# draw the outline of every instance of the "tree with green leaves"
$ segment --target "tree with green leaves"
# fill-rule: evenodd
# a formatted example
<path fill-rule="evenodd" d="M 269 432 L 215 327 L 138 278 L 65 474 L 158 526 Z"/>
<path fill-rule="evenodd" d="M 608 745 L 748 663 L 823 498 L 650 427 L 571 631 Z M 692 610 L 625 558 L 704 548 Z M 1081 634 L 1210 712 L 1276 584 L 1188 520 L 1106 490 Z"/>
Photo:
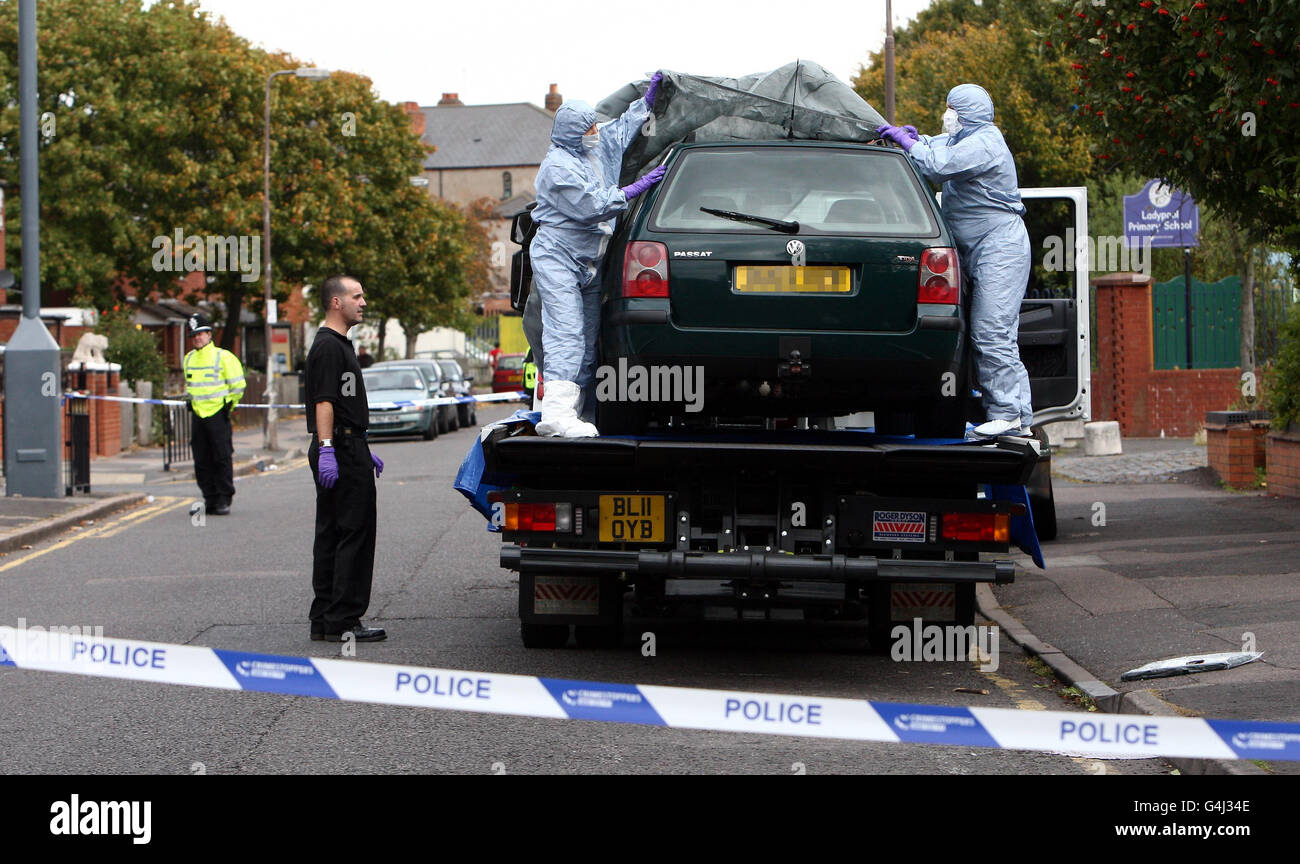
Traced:
<path fill-rule="evenodd" d="M 263 87 L 270 72 L 302 66 L 294 57 L 258 50 L 192 2 L 179 0 L 143 7 L 140 0 L 45 0 L 38 6 L 40 111 L 45 117 L 41 141 L 42 281 L 45 291 L 88 296 L 102 309 L 112 306 L 115 281 L 125 279 L 128 293 L 180 296 L 180 272 L 167 268 L 173 235 L 244 238 L 260 259 L 254 273 L 206 259 L 205 251 L 184 250 L 205 273 L 205 291 L 224 297 L 227 324 L 236 322 L 243 306 L 262 309 L 261 254 Z M 419 173 L 425 150 L 401 109 L 375 98 L 369 79 L 343 71 L 322 82 L 282 78 L 272 84 L 272 157 L 273 295 L 283 301 L 294 285 L 315 284 L 335 272 L 373 273 L 369 293 L 380 302 L 385 291 L 417 287 L 432 308 L 450 308 L 469 288 L 466 280 L 430 275 L 473 267 L 473 256 L 487 254 L 471 243 L 437 245 L 428 224 L 455 219 L 410 186 L 409 178 Z M 0 1 L 0 183 L 5 183 L 12 253 L 17 251 L 21 189 L 17 187 L 16 3 Z M 222 343 L 230 348 L 239 327 L 226 326 Z M 418 260 L 421 256 L 445 258 L 432 265 Z"/>
<path fill-rule="evenodd" d="M 1033 27 L 1043 25 L 1051 11 L 1049 0 L 988 0 L 980 5 L 968 0 L 937 0 L 913 21 L 896 31 L 896 122 L 913 124 L 927 134 L 938 134 L 948 91 L 959 83 L 976 83 L 988 90 L 995 107 L 995 120 L 1015 158 L 1021 185 L 1079 185 L 1090 172 L 1086 135 L 1059 122 L 1072 100 L 1068 98 L 1069 62 L 1061 58 L 1046 56 L 1031 34 Z M 873 51 L 867 64 L 851 81 L 856 92 L 876 106 L 883 105 L 884 83 L 883 53 Z"/>

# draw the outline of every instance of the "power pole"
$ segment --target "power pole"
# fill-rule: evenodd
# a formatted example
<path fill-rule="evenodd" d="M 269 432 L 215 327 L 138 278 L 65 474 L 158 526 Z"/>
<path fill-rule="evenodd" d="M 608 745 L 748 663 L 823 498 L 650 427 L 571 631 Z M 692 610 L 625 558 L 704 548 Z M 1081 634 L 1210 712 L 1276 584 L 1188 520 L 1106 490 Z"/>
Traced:
<path fill-rule="evenodd" d="M 892 21 L 892 0 L 886 0 L 886 31 L 884 51 L 885 57 L 884 89 L 885 95 L 885 117 L 888 124 L 893 125 L 895 121 L 895 96 L 894 39 Z"/>
<path fill-rule="evenodd" d="M 21 247 L 23 315 L 5 350 L 4 466 L 7 496 L 62 497 L 65 493 L 62 471 L 61 367 L 59 346 L 40 320 L 41 293 L 40 288 L 37 80 L 36 0 L 18 0 L 18 47 L 20 122 Z"/>

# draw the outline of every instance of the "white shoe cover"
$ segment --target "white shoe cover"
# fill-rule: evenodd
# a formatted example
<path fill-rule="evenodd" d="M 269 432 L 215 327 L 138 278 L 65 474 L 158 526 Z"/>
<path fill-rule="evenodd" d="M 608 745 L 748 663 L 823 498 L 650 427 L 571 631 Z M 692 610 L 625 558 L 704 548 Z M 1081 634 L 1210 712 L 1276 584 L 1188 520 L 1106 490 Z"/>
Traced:
<path fill-rule="evenodd" d="M 544 396 L 541 407 L 542 417 L 536 427 L 536 431 L 539 436 L 572 438 L 597 437 L 599 433 L 595 426 L 579 419 L 576 412 L 581 392 L 575 382 L 567 381 L 545 381 Z"/>
<path fill-rule="evenodd" d="M 975 438 L 995 438 L 1005 436 L 1021 436 L 1029 434 L 1026 430 L 1022 430 L 1019 421 L 1001 420 L 991 420 L 972 429 L 970 435 Z"/>

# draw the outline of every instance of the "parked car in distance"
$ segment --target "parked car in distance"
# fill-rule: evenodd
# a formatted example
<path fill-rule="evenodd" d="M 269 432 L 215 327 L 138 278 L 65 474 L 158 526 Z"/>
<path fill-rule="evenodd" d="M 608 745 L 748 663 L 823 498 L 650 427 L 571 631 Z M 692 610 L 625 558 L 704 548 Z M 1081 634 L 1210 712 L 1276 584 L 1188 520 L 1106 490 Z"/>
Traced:
<path fill-rule="evenodd" d="M 415 366 L 383 365 L 376 364 L 362 371 L 369 407 L 369 420 L 368 435 L 372 437 L 379 435 L 421 435 L 426 441 L 437 437 L 438 429 L 435 406 L 418 404 L 428 398 L 429 386 L 428 381 L 421 369 Z M 403 402 L 416 403 L 409 405 L 384 405 Z"/>
<path fill-rule="evenodd" d="M 441 369 L 444 380 L 449 382 L 450 395 L 463 396 L 472 396 L 472 376 L 466 376 L 463 372 L 460 363 L 455 359 L 444 357 L 440 357 L 435 359 Z M 466 427 L 477 426 L 476 405 L 471 402 L 457 404 L 460 425 Z"/>
<path fill-rule="evenodd" d="M 414 359 L 385 361 L 373 364 L 370 368 L 407 367 L 413 366 L 419 368 L 424 374 L 428 384 L 428 398 L 452 397 L 457 395 L 450 381 L 444 379 L 440 366 L 435 360 L 428 358 L 416 358 Z M 450 403 L 436 406 L 438 421 L 438 431 L 443 434 L 460 429 L 458 405 Z"/>
<path fill-rule="evenodd" d="M 524 385 L 523 370 L 525 355 L 521 353 L 498 354 L 492 385 L 493 392 L 513 392 L 522 390 Z"/>

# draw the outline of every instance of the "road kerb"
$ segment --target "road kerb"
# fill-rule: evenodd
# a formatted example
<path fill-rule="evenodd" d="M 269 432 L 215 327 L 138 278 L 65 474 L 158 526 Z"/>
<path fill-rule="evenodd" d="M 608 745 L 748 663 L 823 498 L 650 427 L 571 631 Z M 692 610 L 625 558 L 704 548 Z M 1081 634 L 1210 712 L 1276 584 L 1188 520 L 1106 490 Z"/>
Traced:
<path fill-rule="evenodd" d="M 147 497 L 146 493 L 129 493 L 99 500 L 67 513 L 54 517 L 34 526 L 16 531 L 0 538 L 0 553 L 7 553 L 19 550 L 25 545 L 30 545 L 79 525 L 83 520 L 99 518 L 121 510 L 137 506 L 145 501 Z"/>
<path fill-rule="evenodd" d="M 1108 713 L 1160 716 L 1181 716 L 1178 711 L 1151 691 L 1141 690 L 1120 693 L 1103 682 L 1059 649 L 1039 639 L 1021 622 L 1001 607 L 988 584 L 981 583 L 976 586 L 976 602 L 981 614 L 996 624 L 1014 643 L 1049 666 L 1059 679 L 1087 694 L 1097 703 L 1099 709 Z M 1250 762 L 1174 757 L 1164 757 L 1184 775 L 1265 775 L 1269 773 Z"/>

